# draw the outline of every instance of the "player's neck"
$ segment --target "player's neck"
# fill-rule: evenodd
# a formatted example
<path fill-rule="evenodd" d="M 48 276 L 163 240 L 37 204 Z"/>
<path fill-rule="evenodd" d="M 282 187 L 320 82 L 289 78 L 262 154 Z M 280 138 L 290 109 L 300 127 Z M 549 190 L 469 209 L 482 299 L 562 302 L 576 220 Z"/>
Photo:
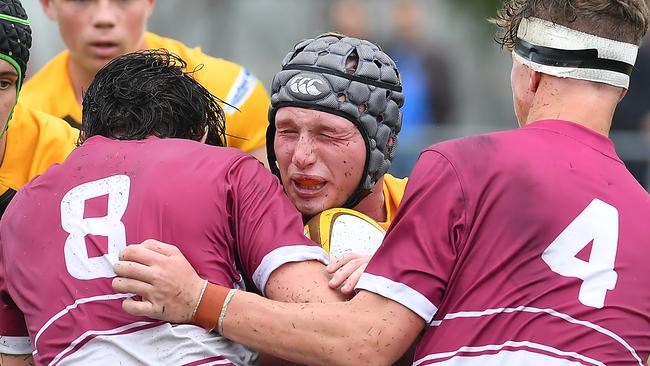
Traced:
<path fill-rule="evenodd" d="M 77 101 L 81 104 L 83 93 L 83 91 L 87 90 L 89 86 L 93 80 L 95 76 L 95 70 L 90 70 L 82 66 L 82 65 L 70 58 L 68 65 L 68 71 L 70 76 L 71 82 Z"/>
<path fill-rule="evenodd" d="M 526 120 L 526 124 L 545 119 L 554 119 L 570 121 L 587 127 L 603 135 L 608 136 L 615 108 L 621 96 L 621 89 L 603 84 L 569 79 L 547 78 L 541 81 L 534 98 Z"/>
<path fill-rule="evenodd" d="M 373 188 L 370 194 L 363 199 L 354 209 L 368 216 L 378 222 L 386 222 L 387 216 L 383 191 L 383 178 L 381 178 Z"/>

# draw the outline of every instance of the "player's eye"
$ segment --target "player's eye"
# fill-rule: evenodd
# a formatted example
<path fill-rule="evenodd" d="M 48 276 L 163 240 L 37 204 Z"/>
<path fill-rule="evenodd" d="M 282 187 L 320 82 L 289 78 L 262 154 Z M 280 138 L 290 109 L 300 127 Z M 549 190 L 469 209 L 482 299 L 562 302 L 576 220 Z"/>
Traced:
<path fill-rule="evenodd" d="M 277 132 L 282 135 L 293 135 L 297 134 L 297 131 L 292 129 L 281 129 L 277 131 Z"/>
<path fill-rule="evenodd" d="M 11 80 L 3 79 L 1 80 L 0 81 L 0 90 L 6 90 L 10 88 L 14 85 L 15 82 Z"/>

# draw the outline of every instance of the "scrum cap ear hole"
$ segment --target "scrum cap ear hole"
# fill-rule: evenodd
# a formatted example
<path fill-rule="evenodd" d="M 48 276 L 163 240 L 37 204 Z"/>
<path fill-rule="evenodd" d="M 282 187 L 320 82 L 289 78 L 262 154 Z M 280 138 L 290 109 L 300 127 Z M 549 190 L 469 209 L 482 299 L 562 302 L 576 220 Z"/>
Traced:
<path fill-rule="evenodd" d="M 348 56 L 346 60 L 345 67 L 346 73 L 351 74 L 355 74 L 359 63 L 359 57 L 356 48 L 348 55 Z"/>
<path fill-rule="evenodd" d="M 366 103 L 362 103 L 364 104 L 360 104 L 358 108 L 361 113 L 365 112 L 367 108 L 367 107 Z"/>

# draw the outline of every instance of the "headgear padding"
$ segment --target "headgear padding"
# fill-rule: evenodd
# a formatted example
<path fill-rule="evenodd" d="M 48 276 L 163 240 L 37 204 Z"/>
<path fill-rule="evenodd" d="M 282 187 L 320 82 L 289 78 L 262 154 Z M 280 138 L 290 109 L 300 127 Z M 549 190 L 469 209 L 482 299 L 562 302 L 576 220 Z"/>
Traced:
<path fill-rule="evenodd" d="M 18 90 L 21 86 L 24 79 L 27 65 L 29 58 L 29 51 L 32 42 L 31 31 L 26 13 L 19 0 L 0 0 L 0 58 L 4 59 L 17 69 L 19 76 Z"/>
<path fill-rule="evenodd" d="M 356 38 L 325 35 L 314 39 L 308 39 L 298 43 L 283 61 L 281 71 L 276 74 L 273 80 L 271 92 L 271 106 L 269 112 L 269 127 L 267 131 L 267 154 L 272 171 L 279 176 L 274 149 L 275 125 L 275 116 L 279 108 L 290 106 L 317 110 L 341 116 L 351 121 L 359 130 L 365 141 L 367 153 L 363 176 L 356 190 L 343 207 L 353 207 L 364 198 L 389 169 L 396 152 L 398 134 L 401 128 L 402 116 L 401 108 L 404 102 L 400 78 L 394 61 L 377 46 L 370 42 Z M 346 62 L 351 57 L 358 57 L 358 63 L 354 71 L 346 71 Z"/>
<path fill-rule="evenodd" d="M 31 31 L 26 13 L 19 0 L 0 0 L 0 59 L 4 60 L 13 66 L 18 74 L 18 78 L 16 88 L 16 102 L 25 77 L 26 69 L 29 58 L 29 51 L 32 42 Z M 4 136 L 10 124 L 6 123 L 3 130 L 0 133 L 0 137 Z M 15 104 L 14 102 L 7 122 L 11 120 Z"/>

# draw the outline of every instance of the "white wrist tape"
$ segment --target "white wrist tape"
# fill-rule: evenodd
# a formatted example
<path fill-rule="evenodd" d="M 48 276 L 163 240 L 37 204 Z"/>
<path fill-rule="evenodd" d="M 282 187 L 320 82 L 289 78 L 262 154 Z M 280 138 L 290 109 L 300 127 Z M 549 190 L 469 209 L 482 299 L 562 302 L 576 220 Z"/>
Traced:
<path fill-rule="evenodd" d="M 227 312 L 228 306 L 234 295 L 237 290 L 233 289 L 231 289 L 228 293 L 223 304 L 220 314 L 219 318 L 217 331 L 219 335 L 223 335 L 223 323 Z"/>
<path fill-rule="evenodd" d="M 191 315 L 191 319 L 194 319 L 200 303 L 203 297 L 208 284 L 208 280 L 203 280 L 203 284 L 198 301 L 195 306 Z"/>

